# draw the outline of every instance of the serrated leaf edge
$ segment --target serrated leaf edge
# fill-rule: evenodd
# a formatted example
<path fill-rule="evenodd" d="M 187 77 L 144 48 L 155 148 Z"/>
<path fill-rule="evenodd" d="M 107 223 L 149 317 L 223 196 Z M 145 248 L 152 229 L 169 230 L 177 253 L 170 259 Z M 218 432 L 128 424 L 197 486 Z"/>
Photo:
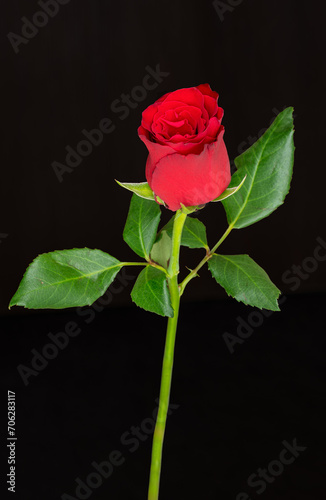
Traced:
<path fill-rule="evenodd" d="M 216 256 L 221 257 L 227 261 L 234 265 L 241 270 L 260 291 L 266 297 L 267 301 L 273 305 L 274 308 L 276 306 L 256 284 L 252 279 L 250 275 L 249 275 L 241 268 L 235 263 L 226 257 L 225 255 L 215 253 L 212 255 Z M 280 296 L 281 292 L 271 280 L 265 270 L 254 261 L 253 262 L 262 269 L 268 278 L 270 282 L 276 289 L 279 293 Z M 235 297 L 226 291 L 224 287 L 219 283 L 226 292 L 229 297 L 235 298 L 238 302 L 242 302 L 246 305 L 251 305 L 248 303 L 238 299 L 239 298 Z M 275 298 L 277 307 L 276 311 L 280 311 L 277 301 L 277 298 Z M 240 254 L 247 257 L 252 260 L 254 260 L 247 254 Z M 264 307 L 254 306 L 260 309 L 264 309 L 262 308 Z M 216 281 L 217 281 L 215 277 L 213 276 Z M 274 310 L 275 312 L 275 309 L 271 309 Z"/>

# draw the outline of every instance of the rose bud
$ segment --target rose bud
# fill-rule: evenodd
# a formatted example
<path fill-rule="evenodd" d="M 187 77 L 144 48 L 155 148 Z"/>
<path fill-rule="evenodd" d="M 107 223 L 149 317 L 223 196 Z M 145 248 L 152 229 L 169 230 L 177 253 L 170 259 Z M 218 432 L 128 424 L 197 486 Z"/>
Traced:
<path fill-rule="evenodd" d="M 218 93 L 212 90 L 208 84 L 202 84 L 196 87 L 180 89 L 166 94 L 143 111 L 141 125 L 138 129 L 139 136 L 146 146 L 149 153 L 146 165 L 146 179 L 154 193 L 158 202 L 162 201 L 170 210 L 175 211 L 181 208 L 181 204 L 188 206 L 204 205 L 219 196 L 229 185 L 231 178 L 229 158 L 223 138 L 224 128 L 221 123 L 224 112 L 222 108 L 218 107 Z"/>

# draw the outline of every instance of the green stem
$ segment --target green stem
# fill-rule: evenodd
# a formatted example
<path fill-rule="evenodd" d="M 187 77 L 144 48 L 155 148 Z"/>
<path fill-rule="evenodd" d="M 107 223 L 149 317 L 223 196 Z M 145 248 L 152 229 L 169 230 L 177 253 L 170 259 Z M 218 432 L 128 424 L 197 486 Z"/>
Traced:
<path fill-rule="evenodd" d="M 169 265 L 168 274 L 168 283 L 171 299 L 171 303 L 174 310 L 174 316 L 168 320 L 166 339 L 163 361 L 159 405 L 157 419 L 153 437 L 151 465 L 148 494 L 148 500 L 158 500 L 163 446 L 167 415 L 169 404 L 173 365 L 175 340 L 177 327 L 180 300 L 180 296 L 178 282 L 180 245 L 183 226 L 187 215 L 180 210 L 177 210 L 174 220 L 172 240 L 172 253 Z"/>
<path fill-rule="evenodd" d="M 197 276 L 197 274 L 199 270 L 213 255 L 216 250 L 223 242 L 232 230 L 233 229 L 233 225 L 231 224 L 216 244 L 206 255 L 196 267 L 196 268 L 189 273 L 179 286 L 180 291 L 180 295 L 182 295 L 186 286 L 189 282 L 192 279 Z"/>

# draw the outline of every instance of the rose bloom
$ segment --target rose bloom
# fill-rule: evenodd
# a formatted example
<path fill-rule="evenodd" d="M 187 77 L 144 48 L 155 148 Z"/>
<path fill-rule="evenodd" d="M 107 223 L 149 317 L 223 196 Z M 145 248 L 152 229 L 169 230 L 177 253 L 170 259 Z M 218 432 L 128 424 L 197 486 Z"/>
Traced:
<path fill-rule="evenodd" d="M 170 210 L 175 211 L 181 208 L 181 203 L 186 206 L 194 206 L 206 204 L 220 195 L 229 185 L 231 178 L 229 158 L 223 138 L 224 128 L 221 123 L 224 112 L 218 105 L 218 93 L 212 90 L 208 84 L 202 84 L 196 87 L 186 88 L 167 93 L 143 111 L 141 125 L 138 129 L 139 136 L 146 146 L 149 153 L 146 165 L 146 179 L 154 193 Z"/>

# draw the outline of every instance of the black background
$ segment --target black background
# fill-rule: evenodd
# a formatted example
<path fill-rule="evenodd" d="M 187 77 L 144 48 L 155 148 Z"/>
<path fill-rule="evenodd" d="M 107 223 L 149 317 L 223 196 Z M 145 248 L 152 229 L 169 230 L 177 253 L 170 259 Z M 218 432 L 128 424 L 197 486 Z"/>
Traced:
<path fill-rule="evenodd" d="M 260 497 L 246 483 L 248 476 L 278 457 L 283 442 L 296 440 L 308 449 L 260 496 L 266 499 L 320 499 L 326 494 L 323 476 L 325 371 L 324 310 L 326 263 L 319 261 L 317 270 L 305 274 L 296 288 L 283 275 L 315 252 L 318 237 L 325 241 L 324 210 L 325 168 L 323 161 L 325 97 L 324 44 L 325 5 L 321 3 L 243 0 L 219 15 L 211 1 L 124 2 L 71 0 L 27 43 L 14 50 L 7 36 L 9 32 L 21 35 L 24 15 L 31 21 L 40 8 L 37 2 L 14 0 L 3 5 L 1 19 L 2 65 L 2 148 L 0 226 L 0 310 L 2 317 L 2 399 L 5 406 L 7 389 L 17 391 L 17 499 L 60 499 L 64 492 L 74 496 L 76 478 L 85 479 L 92 470 L 92 462 L 106 460 L 112 450 L 121 449 L 126 460 L 89 498 L 146 498 L 150 453 L 150 437 L 133 454 L 119 441 L 122 434 L 151 416 L 158 393 L 166 321 L 129 304 L 133 275 L 109 294 L 107 307 L 98 306 L 89 324 L 75 311 L 41 313 L 15 308 L 8 312 L 8 304 L 28 264 L 40 253 L 71 247 L 101 248 L 123 261 L 135 258 L 121 236 L 131 196 L 113 181 L 143 182 L 147 151 L 136 134 L 142 110 L 166 92 L 207 82 L 220 94 L 219 104 L 224 108 L 225 140 L 231 160 L 249 146 L 285 106 L 295 106 L 295 167 L 291 190 L 284 205 L 268 218 L 246 229 L 234 231 L 223 245 L 223 253 L 248 253 L 262 266 L 287 297 L 281 312 L 268 317 L 231 355 L 222 333 L 236 334 L 239 316 L 247 321 L 251 310 L 229 300 L 204 269 L 183 295 L 171 402 L 181 406 L 169 417 L 165 446 L 161 498 L 234 499 L 243 490 L 253 499 Z M 116 128 L 60 183 L 51 165 L 55 160 L 64 164 L 67 144 L 73 148 L 83 139 L 82 129 L 93 130 L 105 116 L 111 119 Z M 82 332 L 25 386 L 16 366 L 31 366 L 31 348 L 40 352 L 49 341 L 47 334 L 63 331 L 68 321 L 75 321 Z M 158 67 L 168 74 L 124 119 L 111 108 L 113 102 L 142 83 L 148 67 Z M 214 244 L 226 227 L 223 206 L 209 205 L 199 214 L 207 226 L 209 243 Z M 181 261 L 191 268 L 203 253 L 184 249 Z M 163 210 L 164 221 L 172 214 Z"/>

